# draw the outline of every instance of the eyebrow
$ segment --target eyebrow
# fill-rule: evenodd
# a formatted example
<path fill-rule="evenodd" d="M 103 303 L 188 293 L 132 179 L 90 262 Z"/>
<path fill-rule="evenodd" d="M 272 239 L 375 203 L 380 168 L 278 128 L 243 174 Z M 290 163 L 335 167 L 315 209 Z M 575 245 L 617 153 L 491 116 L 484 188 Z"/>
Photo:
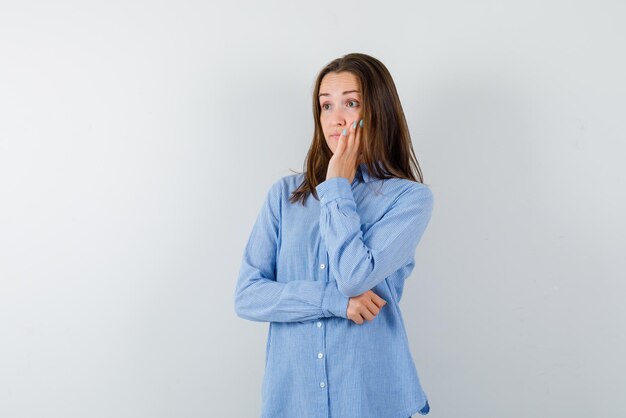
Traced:
<path fill-rule="evenodd" d="M 359 93 L 360 95 L 360 91 L 356 90 L 348 90 L 350 91 L 345 91 L 341 94 L 345 95 L 351 93 Z M 330 96 L 330 94 L 326 93 L 320 93 L 319 95 L 320 97 L 325 96 Z"/>

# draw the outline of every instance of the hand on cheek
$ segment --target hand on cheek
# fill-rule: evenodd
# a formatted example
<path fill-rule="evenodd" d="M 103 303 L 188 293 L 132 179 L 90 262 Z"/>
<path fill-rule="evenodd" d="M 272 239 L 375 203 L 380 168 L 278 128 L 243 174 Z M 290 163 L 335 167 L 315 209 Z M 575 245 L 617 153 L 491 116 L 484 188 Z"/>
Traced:
<path fill-rule="evenodd" d="M 337 146 L 334 153 L 329 162 L 326 179 L 337 177 L 345 177 L 351 184 L 356 173 L 356 168 L 360 160 L 361 153 L 360 146 L 360 142 L 363 123 L 362 119 L 359 121 L 355 121 L 342 131 L 342 134 L 339 136 Z"/>

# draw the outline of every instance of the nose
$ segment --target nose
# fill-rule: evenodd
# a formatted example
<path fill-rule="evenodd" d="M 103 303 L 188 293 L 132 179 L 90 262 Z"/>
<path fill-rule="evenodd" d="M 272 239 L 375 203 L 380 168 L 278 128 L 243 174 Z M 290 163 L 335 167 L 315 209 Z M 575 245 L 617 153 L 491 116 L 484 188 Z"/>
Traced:
<path fill-rule="evenodd" d="M 333 112 L 332 120 L 332 124 L 335 126 L 345 126 L 347 123 L 347 118 L 344 112 L 340 110 Z"/>

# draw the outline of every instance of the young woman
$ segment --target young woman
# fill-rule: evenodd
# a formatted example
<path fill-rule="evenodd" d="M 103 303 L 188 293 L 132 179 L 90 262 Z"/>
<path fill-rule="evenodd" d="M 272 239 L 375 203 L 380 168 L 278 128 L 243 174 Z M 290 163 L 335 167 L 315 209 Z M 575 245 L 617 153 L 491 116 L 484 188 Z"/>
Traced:
<path fill-rule="evenodd" d="M 428 414 L 429 406 L 413 361 L 399 304 L 405 281 L 413 269 L 416 247 L 429 222 L 433 206 L 433 193 L 423 181 L 395 85 L 388 70 L 379 60 L 364 54 L 353 53 L 334 60 L 320 71 L 315 84 L 313 97 L 314 135 L 305 163 L 306 172 L 281 177 L 270 188 L 245 247 L 234 298 L 236 315 L 247 320 L 270 322 L 266 350 L 266 365 L 262 388 L 262 418 L 406 418 L 415 413 Z"/>

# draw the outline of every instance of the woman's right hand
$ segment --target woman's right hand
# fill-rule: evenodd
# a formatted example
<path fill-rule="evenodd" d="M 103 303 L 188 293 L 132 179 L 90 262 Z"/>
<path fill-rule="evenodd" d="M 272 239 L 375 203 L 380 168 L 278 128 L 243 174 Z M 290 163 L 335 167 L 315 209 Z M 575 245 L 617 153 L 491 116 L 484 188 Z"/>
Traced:
<path fill-rule="evenodd" d="M 373 320 L 375 316 L 379 313 L 382 308 L 387 302 L 371 290 L 369 290 L 358 296 L 350 298 L 347 309 L 347 314 L 348 318 L 357 324 L 363 324 L 364 320 Z"/>

